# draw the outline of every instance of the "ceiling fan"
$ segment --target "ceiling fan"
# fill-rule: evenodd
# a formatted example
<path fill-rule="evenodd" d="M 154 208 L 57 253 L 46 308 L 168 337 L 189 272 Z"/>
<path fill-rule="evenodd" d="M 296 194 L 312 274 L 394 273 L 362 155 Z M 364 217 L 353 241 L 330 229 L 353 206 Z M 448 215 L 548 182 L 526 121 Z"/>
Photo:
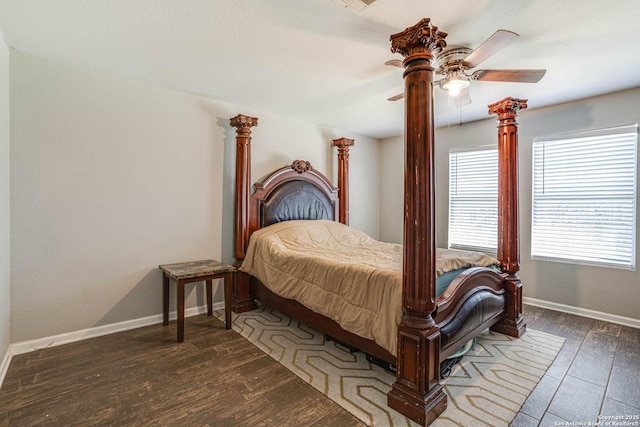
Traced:
<path fill-rule="evenodd" d="M 438 65 L 435 73 L 444 77 L 434 83 L 447 91 L 454 101 L 457 108 L 471 103 L 468 87 L 472 81 L 486 81 L 536 83 L 547 73 L 545 69 L 507 69 L 477 70 L 469 75 L 468 71 L 475 68 L 519 37 L 516 33 L 505 30 L 498 30 L 474 50 L 464 47 L 452 47 L 441 52 L 436 57 Z M 403 67 L 401 60 L 391 60 L 384 63 L 392 66 Z M 404 98 L 404 93 L 388 98 L 389 101 L 395 101 Z"/>

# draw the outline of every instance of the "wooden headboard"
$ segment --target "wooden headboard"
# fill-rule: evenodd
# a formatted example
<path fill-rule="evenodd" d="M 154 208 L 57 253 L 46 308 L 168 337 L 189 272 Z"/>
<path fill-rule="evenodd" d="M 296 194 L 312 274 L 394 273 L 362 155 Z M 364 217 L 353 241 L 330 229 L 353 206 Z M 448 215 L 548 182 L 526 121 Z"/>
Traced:
<path fill-rule="evenodd" d="M 244 260 L 250 236 L 255 230 L 281 221 L 301 219 L 329 219 L 348 224 L 348 175 L 349 147 L 354 145 L 353 139 L 344 138 L 334 139 L 332 145 L 338 148 L 338 188 L 334 187 L 326 176 L 314 169 L 308 160 L 296 160 L 290 165 L 278 169 L 252 185 L 251 178 L 251 128 L 258 125 L 258 118 L 238 114 L 230 120 L 230 125 L 236 128 L 236 175 L 235 198 L 235 237 L 234 256 L 238 265 Z"/>
<path fill-rule="evenodd" d="M 250 214 L 250 222 L 257 221 L 255 228 L 261 228 L 278 222 L 290 220 L 316 220 L 320 219 L 337 220 L 339 216 L 338 189 L 334 187 L 324 175 L 314 170 L 309 161 L 297 160 L 290 165 L 277 170 L 255 184 L 255 191 L 251 196 L 251 207 L 254 211 Z"/>

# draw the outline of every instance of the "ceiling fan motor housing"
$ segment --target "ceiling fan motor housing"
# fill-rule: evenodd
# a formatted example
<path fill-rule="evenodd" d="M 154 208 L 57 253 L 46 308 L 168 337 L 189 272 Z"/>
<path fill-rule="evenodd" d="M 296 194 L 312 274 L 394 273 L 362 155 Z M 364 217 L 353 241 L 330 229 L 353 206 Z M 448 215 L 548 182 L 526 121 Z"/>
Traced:
<path fill-rule="evenodd" d="M 437 55 L 437 61 L 444 74 L 445 74 L 449 71 L 458 69 L 467 70 L 462 63 L 473 51 L 472 49 L 464 47 L 454 47 L 446 50 Z"/>

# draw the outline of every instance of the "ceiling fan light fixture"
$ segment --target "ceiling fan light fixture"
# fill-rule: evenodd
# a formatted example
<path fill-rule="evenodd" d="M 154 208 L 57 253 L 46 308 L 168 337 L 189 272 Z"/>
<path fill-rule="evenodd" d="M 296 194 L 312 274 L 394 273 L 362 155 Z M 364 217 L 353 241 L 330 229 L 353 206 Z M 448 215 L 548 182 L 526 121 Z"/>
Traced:
<path fill-rule="evenodd" d="M 468 77 L 461 73 L 457 73 L 452 75 L 445 78 L 441 85 L 442 89 L 447 90 L 450 96 L 457 96 L 463 88 L 464 89 L 470 85 L 470 81 Z"/>
<path fill-rule="evenodd" d="M 433 73 L 443 77 L 433 82 L 434 84 L 447 91 L 449 98 L 452 98 L 457 108 L 470 104 L 471 100 L 468 88 L 472 81 L 536 83 L 547 73 L 545 69 L 500 69 L 478 70 L 469 74 L 465 74 L 474 68 L 519 37 L 515 32 L 504 30 L 498 30 L 474 50 L 467 47 L 451 46 L 437 54 L 436 58 L 437 66 Z M 385 64 L 403 68 L 403 60 L 395 59 L 385 62 Z M 404 97 L 404 93 L 388 98 L 389 101 L 395 101 Z M 356 1 L 373 2 L 377 0 L 342 0 L 343 2 Z"/>

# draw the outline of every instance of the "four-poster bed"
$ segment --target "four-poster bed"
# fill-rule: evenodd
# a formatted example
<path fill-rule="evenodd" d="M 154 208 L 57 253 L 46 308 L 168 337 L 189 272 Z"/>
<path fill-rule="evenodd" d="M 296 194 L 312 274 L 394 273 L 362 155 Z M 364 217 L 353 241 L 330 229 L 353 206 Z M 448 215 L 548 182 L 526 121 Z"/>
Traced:
<path fill-rule="evenodd" d="M 442 295 L 436 296 L 435 203 L 432 56 L 444 48 L 446 35 L 424 19 L 417 24 L 391 37 L 392 50 L 405 56 L 405 162 L 404 241 L 401 249 L 402 269 L 398 305 L 401 319 L 396 331 L 396 349 L 384 348 L 376 339 L 351 332 L 334 319 L 318 313 L 296 300 L 279 295 L 255 276 L 240 272 L 233 290 L 232 307 L 236 313 L 252 310 L 258 300 L 334 338 L 396 367 L 396 381 L 388 395 L 388 405 L 423 425 L 430 424 L 446 407 L 447 398 L 439 381 L 439 361 L 487 328 L 513 336 L 519 336 L 526 330 L 522 314 L 521 282 L 517 274 L 519 267 L 518 236 L 517 133 L 516 112 L 526 108 L 526 101 L 508 98 L 489 106 L 489 113 L 499 115 L 499 188 L 498 259 L 500 268 L 476 267 L 467 269 L 454 278 Z M 270 174 L 255 184 L 255 191 L 251 191 L 250 157 L 251 128 L 258 125 L 258 118 L 239 115 L 231 119 L 231 125 L 237 129 L 235 216 L 235 257 L 239 267 L 247 256 L 251 235 L 259 235 L 271 225 L 298 220 L 329 220 L 348 225 L 348 172 L 349 150 L 354 140 L 343 138 L 334 140 L 332 145 L 338 148 L 338 188 L 334 188 L 326 177 L 313 169 L 309 162 L 299 160 Z"/>

